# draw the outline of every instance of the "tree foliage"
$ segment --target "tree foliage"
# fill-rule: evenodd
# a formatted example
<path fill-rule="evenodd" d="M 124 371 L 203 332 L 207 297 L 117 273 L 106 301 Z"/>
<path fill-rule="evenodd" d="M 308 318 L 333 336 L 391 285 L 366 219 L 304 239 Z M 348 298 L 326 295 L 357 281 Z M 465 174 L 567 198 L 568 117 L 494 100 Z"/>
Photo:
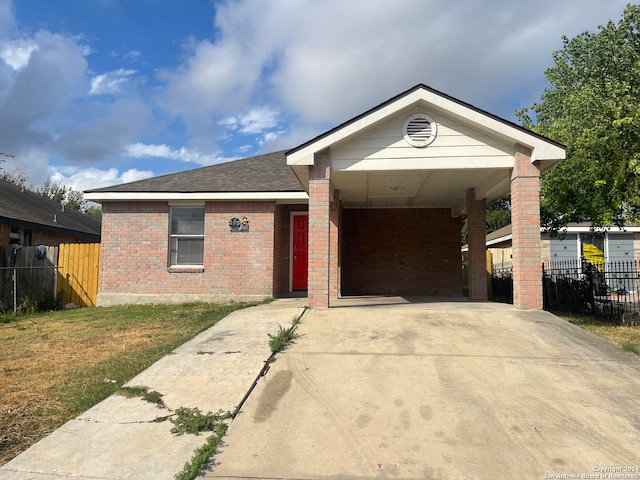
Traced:
<path fill-rule="evenodd" d="M 26 184 L 29 178 L 27 173 L 25 171 L 18 168 L 13 168 L 9 170 L 4 169 L 0 169 L 0 179 L 14 184 L 21 187 L 26 187 Z"/>
<path fill-rule="evenodd" d="M 82 192 L 52 180 L 51 180 L 49 176 L 41 187 L 36 188 L 35 192 L 42 196 L 46 197 L 57 202 L 65 205 L 65 208 L 69 208 L 75 210 L 83 210 L 86 203 Z"/>
<path fill-rule="evenodd" d="M 83 212 L 86 214 L 100 221 L 102 220 L 102 210 L 100 206 L 92 205 L 91 205 Z"/>
<path fill-rule="evenodd" d="M 567 159 L 542 176 L 541 211 L 543 225 L 557 229 L 571 221 L 590 221 L 597 226 L 613 223 L 619 225 L 639 217 L 640 208 L 640 5 L 627 5 L 618 24 L 611 21 L 599 27 L 597 33 L 584 32 L 572 39 L 563 36 L 563 48 L 553 53 L 554 66 L 544 71 L 549 83 L 538 103 L 516 113 L 524 126 L 567 146 Z"/>

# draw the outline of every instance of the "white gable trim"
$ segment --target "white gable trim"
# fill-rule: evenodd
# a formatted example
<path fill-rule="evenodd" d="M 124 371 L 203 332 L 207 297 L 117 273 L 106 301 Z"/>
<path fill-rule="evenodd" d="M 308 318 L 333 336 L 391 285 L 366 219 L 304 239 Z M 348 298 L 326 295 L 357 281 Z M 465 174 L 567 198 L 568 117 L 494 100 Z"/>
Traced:
<path fill-rule="evenodd" d="M 469 125 L 473 128 L 501 137 L 511 143 L 525 145 L 533 150 L 531 161 L 559 161 L 566 157 L 565 149 L 552 142 L 543 139 L 455 101 L 421 87 L 399 98 L 391 103 L 373 111 L 363 117 L 351 122 L 327 135 L 287 155 L 287 164 L 291 166 L 298 165 L 314 165 L 314 154 L 327 148 L 334 144 L 362 131 L 406 108 L 416 105 L 420 105 L 428 109 L 432 109 Z"/>

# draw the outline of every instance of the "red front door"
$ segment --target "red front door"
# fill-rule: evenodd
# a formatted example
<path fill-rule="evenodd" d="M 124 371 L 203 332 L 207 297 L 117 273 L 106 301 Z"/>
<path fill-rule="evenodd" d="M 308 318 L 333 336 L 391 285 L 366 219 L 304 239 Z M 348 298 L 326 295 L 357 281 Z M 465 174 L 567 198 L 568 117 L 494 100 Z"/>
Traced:
<path fill-rule="evenodd" d="M 293 227 L 292 234 L 293 238 L 292 245 L 293 243 L 292 281 L 292 290 L 307 290 L 308 260 L 308 215 L 293 215 Z"/>

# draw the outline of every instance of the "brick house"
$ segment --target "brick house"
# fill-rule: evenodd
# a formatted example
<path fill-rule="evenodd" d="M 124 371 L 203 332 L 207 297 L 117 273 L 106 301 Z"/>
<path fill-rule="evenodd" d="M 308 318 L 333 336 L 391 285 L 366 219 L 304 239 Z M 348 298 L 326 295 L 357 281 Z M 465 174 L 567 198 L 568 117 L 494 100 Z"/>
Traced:
<path fill-rule="evenodd" d="M 539 229 L 539 174 L 565 157 L 565 147 L 552 141 L 424 85 L 418 85 L 293 149 L 86 192 L 86 198 L 103 204 L 103 220 L 98 304 L 238 299 L 288 296 L 297 291 L 307 292 L 309 305 L 327 308 L 337 297 L 352 295 L 399 295 L 460 296 L 462 291 L 460 244 L 462 218 L 468 218 L 470 258 L 470 299 L 487 299 L 485 264 L 485 205 L 508 192 L 512 195 L 514 277 L 514 304 L 519 308 L 542 308 Z"/>
<path fill-rule="evenodd" d="M 64 209 L 61 204 L 9 182 L 0 179 L 0 247 L 15 244 L 26 246 L 35 246 L 40 245 L 57 246 L 61 243 L 79 243 L 100 242 L 101 227 L 99 221 L 81 212 L 69 209 Z"/>

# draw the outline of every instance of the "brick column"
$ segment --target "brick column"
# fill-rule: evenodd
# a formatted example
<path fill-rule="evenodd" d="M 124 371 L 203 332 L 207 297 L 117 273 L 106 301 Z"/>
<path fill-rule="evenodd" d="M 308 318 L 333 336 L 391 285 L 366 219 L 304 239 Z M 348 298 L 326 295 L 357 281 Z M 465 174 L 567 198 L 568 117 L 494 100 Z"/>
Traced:
<path fill-rule="evenodd" d="M 328 155 L 316 155 L 313 166 L 309 167 L 309 220 L 308 243 L 308 302 L 311 307 L 324 308 L 329 306 L 330 253 L 330 161 Z"/>
<path fill-rule="evenodd" d="M 515 162 L 511 177 L 512 231 L 513 285 L 514 306 L 520 309 L 543 309 L 543 304 L 540 235 L 540 173 L 539 166 L 531 161 L 531 150 L 521 145 L 516 145 Z"/>
<path fill-rule="evenodd" d="M 339 283 L 340 274 L 339 273 L 339 240 L 340 218 L 340 194 L 339 190 L 334 190 L 333 196 L 333 200 L 330 205 L 330 234 L 329 238 L 330 242 L 329 250 L 330 254 L 330 265 L 329 284 L 330 300 L 338 299 L 340 294 Z"/>
<path fill-rule="evenodd" d="M 467 208 L 469 259 L 469 300 L 487 300 L 488 296 L 487 285 L 486 254 L 486 205 L 484 199 L 480 200 L 475 200 L 475 189 L 470 187 L 467 191 Z"/>

